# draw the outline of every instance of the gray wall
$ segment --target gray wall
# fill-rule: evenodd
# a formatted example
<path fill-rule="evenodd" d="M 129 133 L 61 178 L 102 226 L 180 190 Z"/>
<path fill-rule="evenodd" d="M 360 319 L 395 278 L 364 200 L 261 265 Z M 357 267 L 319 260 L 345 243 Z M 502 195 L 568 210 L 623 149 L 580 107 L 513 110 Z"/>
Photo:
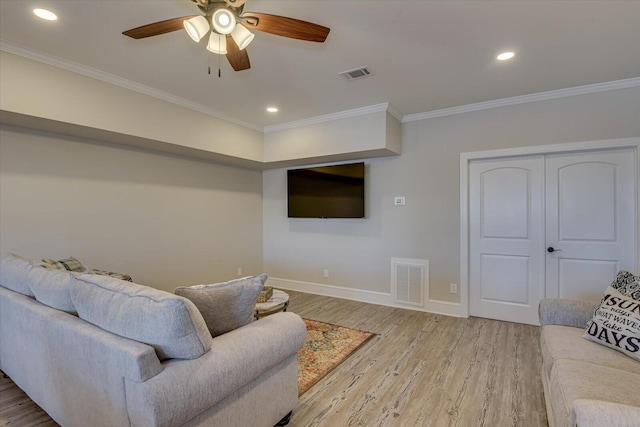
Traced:
<path fill-rule="evenodd" d="M 11 252 L 34 259 L 74 256 L 87 266 L 131 274 L 136 282 L 171 291 L 178 286 L 226 280 L 237 277 L 237 269 L 241 266 L 245 275 L 262 273 L 262 173 L 163 154 L 5 126 L 0 129 L 0 255 Z"/>
<path fill-rule="evenodd" d="M 390 292 L 390 257 L 426 259 L 430 261 L 430 298 L 454 302 L 459 300 L 458 295 L 449 294 L 449 283 L 459 283 L 460 194 L 459 169 L 460 153 L 495 149 L 640 136 L 640 87 L 523 104 L 418 121 L 403 124 L 402 155 L 398 157 L 367 160 L 367 218 L 363 220 L 344 220 L 288 219 L 286 213 L 286 169 L 266 171 L 263 178 L 264 216 L 264 269 L 273 277 L 295 281 L 386 293 Z M 396 208 L 393 204 L 393 196 L 406 196 L 406 206 Z M 323 269 L 329 269 L 329 278 L 323 277 Z"/>
<path fill-rule="evenodd" d="M 7 127 L 0 130 L 0 255 L 11 251 L 31 258 L 76 256 L 88 266 L 130 273 L 136 281 L 170 291 L 179 285 L 217 281 L 235 277 L 240 266 L 247 275 L 265 271 L 274 278 L 383 293 L 390 292 L 390 257 L 430 259 L 430 298 L 458 302 L 458 296 L 449 294 L 449 283 L 459 282 L 459 153 L 469 151 L 640 136 L 640 88 L 633 88 L 517 105 L 412 122 L 402 124 L 403 152 L 401 156 L 367 160 L 367 218 L 363 220 L 289 220 L 286 216 L 286 169 L 262 172 L 245 170 L 147 151 Z M 393 207 L 393 196 L 406 196 L 405 207 Z M 329 278 L 323 277 L 323 269 L 329 270 Z"/>

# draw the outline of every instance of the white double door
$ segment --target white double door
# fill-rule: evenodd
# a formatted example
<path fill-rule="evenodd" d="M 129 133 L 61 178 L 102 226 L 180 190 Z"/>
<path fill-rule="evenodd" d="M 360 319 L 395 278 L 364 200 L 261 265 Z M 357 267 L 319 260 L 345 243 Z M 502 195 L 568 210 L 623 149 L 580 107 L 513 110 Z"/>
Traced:
<path fill-rule="evenodd" d="M 607 286 L 621 269 L 633 271 L 636 263 L 635 245 L 637 221 L 636 217 L 635 162 L 633 149 L 615 150 L 478 160 L 470 162 L 469 169 L 469 310 L 470 315 L 538 325 L 538 304 L 542 297 L 599 300 Z"/>

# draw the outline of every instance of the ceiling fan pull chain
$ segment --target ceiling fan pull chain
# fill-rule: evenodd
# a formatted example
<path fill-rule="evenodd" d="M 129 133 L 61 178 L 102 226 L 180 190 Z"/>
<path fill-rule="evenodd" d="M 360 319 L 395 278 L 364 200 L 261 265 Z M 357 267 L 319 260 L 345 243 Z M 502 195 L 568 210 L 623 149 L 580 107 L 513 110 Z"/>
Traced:
<path fill-rule="evenodd" d="M 218 77 L 221 78 L 221 56 L 223 55 L 218 55 Z M 220 52 L 221 49 L 221 43 L 222 38 L 219 37 L 218 40 L 219 48 L 218 46 Z"/>

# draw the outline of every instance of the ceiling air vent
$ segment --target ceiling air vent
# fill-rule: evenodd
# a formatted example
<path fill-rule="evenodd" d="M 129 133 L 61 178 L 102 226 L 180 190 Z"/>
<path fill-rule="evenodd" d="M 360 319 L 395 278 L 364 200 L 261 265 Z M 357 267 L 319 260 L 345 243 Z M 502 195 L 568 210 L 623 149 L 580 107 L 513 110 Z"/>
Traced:
<path fill-rule="evenodd" d="M 348 80 L 353 80 L 363 78 L 368 76 L 371 75 L 371 71 L 366 67 L 363 67 L 355 69 L 341 72 L 338 74 L 341 75 L 347 79 Z"/>

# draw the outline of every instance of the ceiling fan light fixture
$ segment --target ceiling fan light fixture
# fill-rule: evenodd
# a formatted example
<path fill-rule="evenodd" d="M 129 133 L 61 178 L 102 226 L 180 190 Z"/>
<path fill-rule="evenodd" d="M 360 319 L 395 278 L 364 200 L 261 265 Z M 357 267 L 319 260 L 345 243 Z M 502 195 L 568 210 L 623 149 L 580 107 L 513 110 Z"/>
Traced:
<path fill-rule="evenodd" d="M 207 20 L 204 16 L 197 16 L 182 22 L 187 33 L 195 42 L 199 42 L 210 30 L 210 26 Z"/>
<path fill-rule="evenodd" d="M 217 54 L 226 55 L 227 51 L 226 36 L 212 32 L 210 35 L 208 43 L 207 48 L 210 52 Z"/>
<path fill-rule="evenodd" d="M 236 27 L 236 18 L 234 14 L 229 10 L 225 8 L 220 8 L 214 12 L 211 18 L 212 24 L 214 29 L 217 33 L 226 35 L 231 33 Z"/>
<path fill-rule="evenodd" d="M 236 25 L 235 29 L 232 31 L 231 35 L 240 50 L 245 49 L 251 42 L 254 39 L 255 35 L 242 25 Z"/>

